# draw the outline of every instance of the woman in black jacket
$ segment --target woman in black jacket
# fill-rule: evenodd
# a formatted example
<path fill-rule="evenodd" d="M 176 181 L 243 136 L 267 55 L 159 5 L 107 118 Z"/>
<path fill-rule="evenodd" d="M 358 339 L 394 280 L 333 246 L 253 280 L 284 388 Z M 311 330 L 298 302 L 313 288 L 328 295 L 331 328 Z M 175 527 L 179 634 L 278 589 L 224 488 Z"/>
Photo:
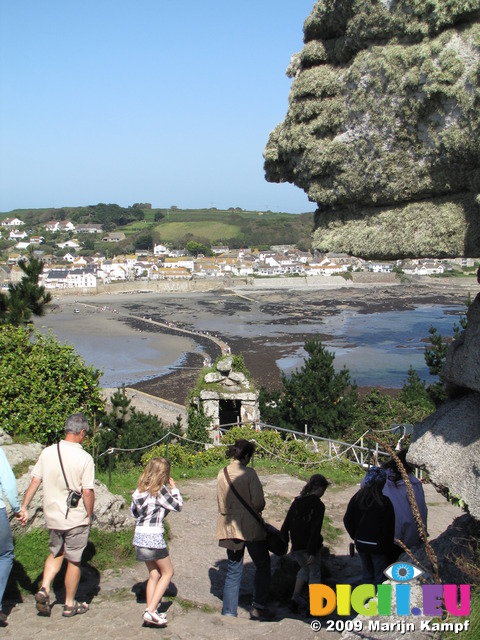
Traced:
<path fill-rule="evenodd" d="M 364 486 L 350 499 L 344 518 L 344 525 L 351 538 L 355 540 L 355 545 L 362 563 L 362 579 L 364 584 L 380 584 L 385 580 L 383 572 L 388 565 L 393 546 L 395 523 L 394 509 L 390 499 L 381 493 L 386 481 L 386 470 L 373 466 L 368 471 L 365 477 Z"/>

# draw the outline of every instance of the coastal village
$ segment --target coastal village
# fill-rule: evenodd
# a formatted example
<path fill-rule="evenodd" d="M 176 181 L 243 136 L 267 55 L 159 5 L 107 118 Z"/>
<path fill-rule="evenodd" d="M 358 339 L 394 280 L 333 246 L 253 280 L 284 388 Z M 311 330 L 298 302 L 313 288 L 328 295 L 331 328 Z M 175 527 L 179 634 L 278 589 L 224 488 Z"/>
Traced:
<path fill-rule="evenodd" d="M 0 236 L 11 243 L 6 261 L 0 263 L 0 286 L 5 287 L 22 279 L 23 272 L 18 266 L 19 261 L 28 257 L 30 251 L 45 264 L 41 283 L 48 289 L 82 289 L 95 290 L 99 284 L 106 285 L 115 282 L 145 280 L 182 280 L 239 277 L 325 276 L 346 276 L 350 272 L 364 271 L 378 273 L 403 272 L 406 276 L 447 274 L 465 267 L 474 267 L 478 259 L 460 257 L 446 260 L 422 258 L 393 261 L 372 261 L 342 253 L 313 253 L 301 251 L 292 245 L 280 245 L 261 250 L 254 248 L 231 249 L 227 246 L 211 246 L 212 256 L 190 255 L 187 249 L 172 249 L 165 244 L 155 244 L 151 250 L 144 250 L 129 254 L 116 254 L 115 245 L 126 237 L 122 232 L 104 232 L 101 224 L 74 224 L 68 220 L 52 220 L 43 227 L 50 234 L 58 250 L 64 250 L 61 256 L 48 253 L 41 249 L 45 239 L 38 231 L 26 230 L 26 225 L 19 217 L 4 219 L 0 224 Z M 99 234 L 103 242 L 112 243 L 112 249 L 109 255 L 98 253 L 84 256 L 82 239 L 91 234 Z"/>

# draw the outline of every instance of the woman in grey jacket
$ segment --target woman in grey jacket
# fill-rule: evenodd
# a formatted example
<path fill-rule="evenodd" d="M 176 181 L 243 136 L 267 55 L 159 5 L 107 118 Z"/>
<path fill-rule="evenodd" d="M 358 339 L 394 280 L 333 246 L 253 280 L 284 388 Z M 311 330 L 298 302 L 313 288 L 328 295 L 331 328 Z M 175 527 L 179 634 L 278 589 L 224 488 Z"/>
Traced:
<path fill-rule="evenodd" d="M 265 531 L 261 525 L 237 498 L 231 488 L 227 479 L 227 475 L 241 497 L 260 515 L 266 505 L 262 486 L 255 470 L 247 467 L 255 450 L 255 444 L 243 439 L 237 441 L 227 449 L 227 456 L 234 459 L 226 468 L 227 474 L 223 468 L 219 473 L 217 479 L 218 518 L 216 535 L 220 546 L 227 549 L 228 566 L 223 595 L 222 616 L 237 616 L 240 585 L 243 571 L 243 560 L 246 547 L 256 568 L 254 582 L 253 600 L 250 616 L 253 620 L 270 619 L 274 617 L 266 605 L 270 584 L 270 556 L 267 548 Z"/>

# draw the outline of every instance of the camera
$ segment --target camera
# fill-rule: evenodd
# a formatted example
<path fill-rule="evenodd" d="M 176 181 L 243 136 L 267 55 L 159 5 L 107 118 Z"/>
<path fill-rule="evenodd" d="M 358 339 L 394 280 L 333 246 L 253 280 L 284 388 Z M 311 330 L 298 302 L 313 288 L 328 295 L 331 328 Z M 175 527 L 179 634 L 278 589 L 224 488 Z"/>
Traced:
<path fill-rule="evenodd" d="M 67 501 L 67 506 L 70 508 L 75 508 L 78 506 L 80 499 L 82 496 L 82 494 L 76 491 L 70 490 L 68 494 Z"/>

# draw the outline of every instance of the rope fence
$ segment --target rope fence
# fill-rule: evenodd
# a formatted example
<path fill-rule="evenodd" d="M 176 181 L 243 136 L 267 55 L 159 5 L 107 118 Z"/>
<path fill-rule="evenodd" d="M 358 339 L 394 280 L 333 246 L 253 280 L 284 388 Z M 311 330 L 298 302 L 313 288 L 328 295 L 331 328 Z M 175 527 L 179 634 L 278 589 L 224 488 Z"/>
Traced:
<path fill-rule="evenodd" d="M 253 426 L 257 432 L 266 429 L 270 429 L 275 431 L 292 435 L 294 440 L 304 440 L 306 447 L 308 441 L 312 441 L 315 453 L 319 452 L 317 442 L 324 442 L 328 444 L 328 456 L 315 461 L 301 462 L 290 458 L 286 458 L 271 450 L 254 438 L 250 440 L 270 457 L 286 463 L 305 467 L 318 466 L 326 462 L 344 457 L 348 452 L 352 452 L 354 459 L 349 461 L 364 468 L 370 466 L 372 457 L 376 465 L 380 456 L 390 457 L 389 453 L 379 449 L 378 439 L 375 434 L 398 432 L 399 424 L 387 429 L 367 430 L 352 444 L 307 433 L 303 433 L 288 429 L 262 423 L 231 423 L 217 428 L 217 435 L 211 443 L 193 440 L 185 436 L 170 431 L 154 442 L 138 448 L 127 448 L 111 447 L 99 454 L 98 458 L 107 455 L 111 456 L 115 453 L 133 453 L 150 449 L 166 440 L 166 454 L 167 456 L 170 438 L 183 441 L 205 447 L 219 447 L 228 445 L 220 442 L 219 434 L 228 432 L 229 428 L 241 426 Z M 363 444 L 364 439 L 370 434 L 375 442 L 375 449 Z"/>

